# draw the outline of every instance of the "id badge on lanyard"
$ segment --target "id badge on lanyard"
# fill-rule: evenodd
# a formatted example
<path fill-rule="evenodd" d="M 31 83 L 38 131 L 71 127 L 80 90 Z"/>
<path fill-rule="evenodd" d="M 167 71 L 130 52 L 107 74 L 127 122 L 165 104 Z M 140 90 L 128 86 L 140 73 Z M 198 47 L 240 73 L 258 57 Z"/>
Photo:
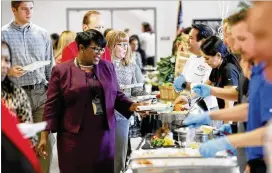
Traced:
<path fill-rule="evenodd" d="M 96 94 L 97 92 L 91 90 L 96 90 L 92 88 L 95 88 L 91 86 L 90 82 L 87 77 L 86 75 L 86 80 L 87 84 L 91 91 L 90 90 L 92 97 L 92 106 L 94 114 L 95 115 L 103 115 L 103 110 L 100 97 L 99 98 L 98 94 Z M 95 76 L 93 77 L 95 81 L 96 83 L 97 81 L 95 80 L 97 80 Z"/>

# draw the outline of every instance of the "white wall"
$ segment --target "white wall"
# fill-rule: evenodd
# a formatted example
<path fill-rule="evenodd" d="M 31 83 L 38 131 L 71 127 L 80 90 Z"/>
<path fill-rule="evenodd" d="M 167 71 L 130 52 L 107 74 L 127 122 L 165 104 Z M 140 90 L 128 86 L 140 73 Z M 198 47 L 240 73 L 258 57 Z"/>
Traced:
<path fill-rule="evenodd" d="M 171 52 L 172 42 L 175 37 L 177 17 L 178 4 L 178 0 L 174 1 L 150 1 L 147 0 L 143 1 L 35 1 L 34 15 L 32 21 L 36 24 L 47 29 L 51 33 L 56 32 L 60 33 L 64 30 L 66 30 L 66 8 L 109 8 L 136 7 L 155 7 L 157 10 L 157 17 L 156 21 L 157 26 L 156 30 L 157 36 L 157 53 L 158 57 L 169 56 Z M 193 18 L 221 18 L 221 14 L 218 1 L 182 1 L 183 5 L 183 18 L 184 26 L 190 26 Z M 10 2 L 6 1 L 2 1 L 2 25 L 3 25 L 11 21 L 12 17 L 10 6 Z M 231 1 L 226 4 L 230 4 L 229 11 L 233 11 L 237 6 L 238 1 Z M 169 36 L 171 40 L 160 40 L 161 37 L 167 37 Z"/>

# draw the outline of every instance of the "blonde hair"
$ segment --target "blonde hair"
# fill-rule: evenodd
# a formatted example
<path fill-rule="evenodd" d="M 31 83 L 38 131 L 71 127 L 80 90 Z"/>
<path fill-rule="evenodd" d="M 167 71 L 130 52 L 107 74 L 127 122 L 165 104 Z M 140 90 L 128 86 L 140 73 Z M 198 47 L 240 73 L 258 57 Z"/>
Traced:
<path fill-rule="evenodd" d="M 111 55 L 112 59 L 115 58 L 115 52 L 114 50 L 116 45 L 122 42 L 129 42 L 129 37 L 125 32 L 117 30 L 113 30 L 109 32 L 106 37 L 107 45 L 107 46 L 111 51 Z M 121 61 L 122 65 L 126 66 L 130 64 L 132 62 L 132 58 L 131 49 L 129 45 L 128 43 L 128 45 L 126 55 Z"/>
<path fill-rule="evenodd" d="M 89 21 L 90 16 L 95 15 L 100 15 L 100 12 L 93 10 L 88 11 L 85 15 L 84 15 L 82 23 L 84 25 L 85 24 L 86 25 L 90 24 L 90 19 Z"/>
<path fill-rule="evenodd" d="M 75 33 L 71 31 L 67 30 L 68 31 L 63 31 L 60 36 L 59 39 L 58 43 L 57 48 L 54 55 L 56 57 L 60 55 L 65 47 L 72 42 L 75 41 L 76 33 Z"/>

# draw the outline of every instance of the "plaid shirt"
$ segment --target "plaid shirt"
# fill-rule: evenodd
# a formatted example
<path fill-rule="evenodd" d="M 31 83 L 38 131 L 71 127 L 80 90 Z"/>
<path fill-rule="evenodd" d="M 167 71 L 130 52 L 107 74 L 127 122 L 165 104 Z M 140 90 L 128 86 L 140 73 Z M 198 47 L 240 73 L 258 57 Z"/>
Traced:
<path fill-rule="evenodd" d="M 29 72 L 18 78 L 13 77 L 9 77 L 12 82 L 19 86 L 33 85 L 42 83 L 47 85 L 50 77 L 52 68 L 55 63 L 54 59 L 51 39 L 49 33 L 44 29 L 30 22 L 27 26 L 23 27 L 16 25 L 14 21 L 13 21 L 8 24 L 2 27 L 2 40 L 6 41 L 9 45 L 11 50 L 11 65 L 13 66 L 18 65 L 23 67 L 32 63 L 36 61 L 51 61 L 50 65 L 40 68 L 32 72 Z"/>

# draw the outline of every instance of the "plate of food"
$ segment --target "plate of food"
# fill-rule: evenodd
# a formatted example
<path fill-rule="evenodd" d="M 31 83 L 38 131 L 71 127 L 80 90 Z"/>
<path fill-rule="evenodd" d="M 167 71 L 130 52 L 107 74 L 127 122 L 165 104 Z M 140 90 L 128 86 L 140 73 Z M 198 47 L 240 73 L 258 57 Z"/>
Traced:
<path fill-rule="evenodd" d="M 148 149 L 165 148 L 178 148 L 180 147 L 178 143 L 174 140 L 173 139 L 173 134 L 168 127 L 168 125 L 167 124 L 163 124 L 163 126 L 157 130 L 155 134 L 148 134 L 145 138 L 145 142 L 143 146 L 140 148 L 144 149 Z"/>
<path fill-rule="evenodd" d="M 167 110 L 171 109 L 172 105 L 170 104 L 164 104 L 158 103 L 160 104 L 156 104 L 144 106 L 138 106 L 138 110 L 141 111 L 154 111 L 158 112 L 169 111 Z"/>

